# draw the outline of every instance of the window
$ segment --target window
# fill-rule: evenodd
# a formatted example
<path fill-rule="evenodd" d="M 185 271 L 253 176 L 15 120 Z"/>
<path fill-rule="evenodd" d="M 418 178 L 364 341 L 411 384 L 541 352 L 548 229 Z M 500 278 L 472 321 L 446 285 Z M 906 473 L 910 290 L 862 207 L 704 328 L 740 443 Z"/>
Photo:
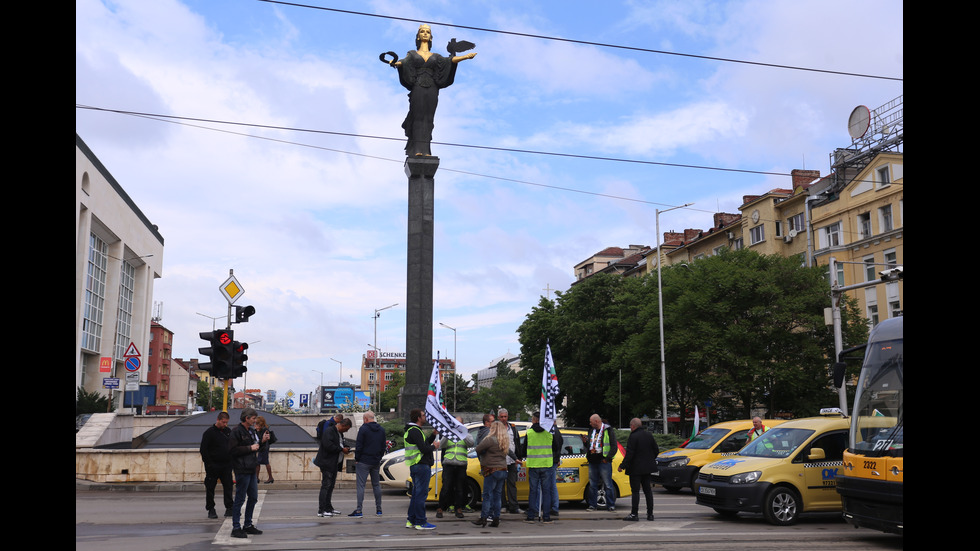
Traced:
<path fill-rule="evenodd" d="M 802 232 L 804 229 L 804 217 L 803 212 L 795 215 L 788 218 L 788 229 L 791 231 Z"/>
<path fill-rule="evenodd" d="M 84 309 L 81 348 L 97 352 L 100 350 L 104 303 L 105 299 L 105 288 L 107 264 L 107 243 L 93 233 L 90 237 L 89 258 L 87 268 Z"/>
<path fill-rule="evenodd" d="M 374 372 L 370 372 L 368 375 L 370 376 L 368 378 L 370 382 L 376 381 L 375 380 L 375 374 Z"/>
<path fill-rule="evenodd" d="M 860 239 L 868 238 L 872 236 L 872 231 L 871 218 L 870 213 L 864 213 L 857 216 L 858 226 L 860 233 Z"/>
<path fill-rule="evenodd" d="M 740 237 L 733 240 L 732 245 L 732 249 L 735 250 L 740 250 L 745 247 L 744 246 L 744 242 L 743 238 Z"/>
<path fill-rule="evenodd" d="M 841 237 L 840 222 L 824 227 L 823 243 L 824 247 L 837 247 L 841 245 Z"/>
<path fill-rule="evenodd" d="M 754 245 L 759 243 L 765 240 L 764 225 L 761 224 L 750 229 L 750 244 Z"/>
<path fill-rule="evenodd" d="M 866 277 L 865 281 L 875 281 L 877 278 L 877 272 L 876 267 L 874 263 L 874 257 L 870 256 L 863 259 L 865 266 L 865 271 Z"/>
<path fill-rule="evenodd" d="M 877 169 L 877 187 L 881 188 L 890 185 L 889 168 L 887 165 Z"/>
<path fill-rule="evenodd" d="M 775 236 L 780 238 L 783 234 L 782 227 L 782 222 L 778 220 L 776 221 L 775 222 Z"/>
<path fill-rule="evenodd" d="M 884 251 L 884 259 L 888 270 L 897 266 L 897 257 L 895 249 L 891 249 Z"/>
<path fill-rule="evenodd" d="M 892 212 L 891 205 L 886 205 L 886 206 L 879 208 L 879 226 L 882 233 L 890 231 L 893 229 Z"/>
<path fill-rule="evenodd" d="M 133 303 L 135 284 L 135 267 L 128 262 L 123 261 L 121 265 L 119 291 L 119 302 L 116 335 L 116 359 L 125 360 L 125 349 L 130 341 L 132 321 Z"/>
<path fill-rule="evenodd" d="M 384 380 L 387 381 L 392 381 L 393 379 L 393 375 L 395 375 L 391 372 L 386 372 L 384 376 Z"/>

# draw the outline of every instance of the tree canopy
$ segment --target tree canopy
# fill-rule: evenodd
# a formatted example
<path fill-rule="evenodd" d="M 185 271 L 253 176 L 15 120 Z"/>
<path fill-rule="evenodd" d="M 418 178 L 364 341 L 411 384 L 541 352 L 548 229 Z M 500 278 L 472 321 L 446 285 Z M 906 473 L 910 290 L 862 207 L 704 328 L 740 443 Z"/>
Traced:
<path fill-rule="evenodd" d="M 686 411 L 709 400 L 722 418 L 745 418 L 756 407 L 764 407 L 772 414 L 785 411 L 797 416 L 815 414 L 821 406 L 837 405 L 829 368 L 833 349 L 832 329 L 824 325 L 823 309 L 830 305 L 825 269 L 800 267 L 800 259 L 761 255 L 748 250 L 728 251 L 687 264 L 668 266 L 662 269 L 663 285 L 665 357 L 669 410 Z M 585 425 L 595 412 L 617 424 L 633 417 L 661 418 L 660 326 L 657 275 L 633 278 L 597 273 L 550 300 L 542 298 L 518 329 L 522 362 L 520 378 L 529 401 L 538 399 L 545 347 L 550 342 L 563 399 L 568 397 L 564 415 L 568 424 Z M 850 314 L 845 330 L 845 347 L 866 340 L 866 326 Z"/>

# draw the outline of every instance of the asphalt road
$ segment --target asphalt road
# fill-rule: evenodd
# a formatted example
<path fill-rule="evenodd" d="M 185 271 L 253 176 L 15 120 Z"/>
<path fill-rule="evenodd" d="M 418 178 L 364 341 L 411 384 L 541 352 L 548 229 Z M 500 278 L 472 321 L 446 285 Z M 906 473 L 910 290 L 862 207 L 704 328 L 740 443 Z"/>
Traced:
<path fill-rule="evenodd" d="M 523 523 L 524 515 L 504 515 L 499 528 L 477 527 L 469 522 L 480 515 L 471 513 L 462 521 L 451 516 L 436 520 L 434 506 L 429 506 L 429 520 L 438 527 L 432 531 L 417 531 L 404 528 L 408 499 L 403 492 L 384 490 L 382 518 L 375 517 L 370 490 L 365 498 L 368 515 L 358 520 L 346 516 L 356 504 L 354 488 L 338 488 L 334 494 L 334 505 L 344 513 L 341 517 L 317 518 L 317 491 L 313 489 L 283 489 L 260 484 L 259 503 L 255 511 L 255 524 L 265 533 L 245 540 L 231 539 L 231 518 L 206 519 L 203 486 L 183 491 L 102 491 L 76 488 L 76 551 L 189 550 L 241 547 L 251 550 L 367 549 L 576 549 L 631 550 L 668 548 L 681 551 L 798 549 L 821 550 L 903 549 L 903 538 L 852 527 L 841 520 L 839 514 L 822 514 L 805 517 L 793 527 L 769 526 L 760 515 L 740 515 L 734 519 L 723 519 L 706 507 L 696 505 L 692 493 L 670 494 L 659 488 L 655 490 L 655 521 L 624 522 L 622 518 L 629 512 L 629 498 L 619 501 L 615 512 L 587 512 L 582 504 L 563 503 L 557 521 L 550 525 Z M 641 513 L 646 509 L 641 497 Z"/>

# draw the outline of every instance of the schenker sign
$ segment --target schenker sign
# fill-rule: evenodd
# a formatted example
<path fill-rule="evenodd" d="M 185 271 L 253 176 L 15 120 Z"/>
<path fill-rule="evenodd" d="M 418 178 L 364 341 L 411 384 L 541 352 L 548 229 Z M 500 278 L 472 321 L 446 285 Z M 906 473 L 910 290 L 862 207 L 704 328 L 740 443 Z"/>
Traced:
<path fill-rule="evenodd" d="M 406 359 L 408 353 L 404 352 L 386 352 L 382 351 L 368 350 L 366 353 L 366 359 Z"/>

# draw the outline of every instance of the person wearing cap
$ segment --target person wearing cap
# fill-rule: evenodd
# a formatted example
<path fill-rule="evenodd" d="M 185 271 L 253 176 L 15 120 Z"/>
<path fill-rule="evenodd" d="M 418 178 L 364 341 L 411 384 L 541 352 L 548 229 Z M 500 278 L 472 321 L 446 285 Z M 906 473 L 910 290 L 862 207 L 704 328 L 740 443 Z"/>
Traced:
<path fill-rule="evenodd" d="M 258 462 L 257 455 L 261 442 L 253 426 L 257 417 L 256 410 L 248 406 L 241 413 L 240 417 L 241 423 L 233 429 L 229 438 L 229 448 L 236 479 L 236 494 L 232 511 L 233 528 L 231 536 L 235 538 L 247 538 L 249 534 L 256 535 L 263 533 L 253 523 L 252 515 L 258 498 L 257 481 L 257 472 Z M 244 525 L 241 521 L 242 504 L 245 504 Z M 269 437 L 267 432 L 262 438 L 267 441 Z"/>

